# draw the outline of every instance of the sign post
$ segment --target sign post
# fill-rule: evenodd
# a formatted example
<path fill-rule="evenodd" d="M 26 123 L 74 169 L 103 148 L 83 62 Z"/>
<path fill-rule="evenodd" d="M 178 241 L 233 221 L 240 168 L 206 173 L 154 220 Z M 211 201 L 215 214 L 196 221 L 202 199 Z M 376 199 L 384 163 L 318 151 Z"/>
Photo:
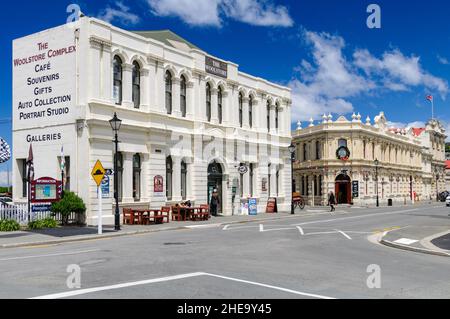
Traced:
<path fill-rule="evenodd" d="M 98 234 L 101 235 L 102 233 L 102 190 L 101 185 L 106 173 L 106 171 L 100 161 L 98 160 L 95 165 L 91 173 L 92 176 L 97 185 L 97 192 L 99 204 L 98 213 Z"/>

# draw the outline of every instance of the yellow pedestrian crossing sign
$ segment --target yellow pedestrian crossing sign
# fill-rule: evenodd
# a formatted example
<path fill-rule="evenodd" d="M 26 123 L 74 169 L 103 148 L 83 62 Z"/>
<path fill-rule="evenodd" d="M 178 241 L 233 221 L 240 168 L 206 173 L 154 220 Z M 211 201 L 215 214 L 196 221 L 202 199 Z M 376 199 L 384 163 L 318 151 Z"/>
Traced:
<path fill-rule="evenodd" d="M 101 162 L 98 160 L 95 165 L 91 173 L 92 176 L 98 187 L 100 186 L 105 175 L 106 171 L 103 166 Z"/>

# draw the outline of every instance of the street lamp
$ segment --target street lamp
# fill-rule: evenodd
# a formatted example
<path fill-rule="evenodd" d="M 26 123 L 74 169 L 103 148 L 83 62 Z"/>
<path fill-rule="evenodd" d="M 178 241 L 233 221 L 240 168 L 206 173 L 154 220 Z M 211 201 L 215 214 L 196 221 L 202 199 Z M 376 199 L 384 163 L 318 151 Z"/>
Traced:
<path fill-rule="evenodd" d="M 114 113 L 114 117 L 109 122 L 113 131 L 114 135 L 115 152 L 114 155 L 114 187 L 115 209 L 115 230 L 118 231 L 120 230 L 120 214 L 119 209 L 118 186 L 118 173 L 117 175 L 118 167 L 118 133 L 121 127 L 122 120 L 118 118 L 116 113 Z"/>
<path fill-rule="evenodd" d="M 294 187 L 294 178 L 293 167 L 295 160 L 295 152 L 296 148 L 294 144 L 292 142 L 291 144 L 288 148 L 291 155 L 291 190 L 292 194 L 295 192 Z M 291 213 L 292 215 L 295 214 L 294 207 L 294 203 L 291 197 Z"/>
<path fill-rule="evenodd" d="M 379 207 L 379 202 L 378 185 L 378 169 L 379 163 L 378 159 L 375 159 L 374 164 L 375 164 L 376 174 L 376 207 Z"/>

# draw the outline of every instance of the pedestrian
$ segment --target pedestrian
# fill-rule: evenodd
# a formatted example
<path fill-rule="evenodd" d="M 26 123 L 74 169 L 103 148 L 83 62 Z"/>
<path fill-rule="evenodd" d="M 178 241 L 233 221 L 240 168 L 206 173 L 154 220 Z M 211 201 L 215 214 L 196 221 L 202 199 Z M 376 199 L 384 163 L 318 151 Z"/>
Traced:
<path fill-rule="evenodd" d="M 217 216 L 217 212 L 218 206 L 220 203 L 220 201 L 217 190 L 215 188 L 214 190 L 211 198 L 210 205 L 210 209 L 211 213 L 213 216 Z"/>
<path fill-rule="evenodd" d="M 331 190 L 328 197 L 328 204 L 331 208 L 331 212 L 334 212 L 335 211 L 335 207 L 334 206 L 336 203 L 336 201 L 334 193 Z"/>

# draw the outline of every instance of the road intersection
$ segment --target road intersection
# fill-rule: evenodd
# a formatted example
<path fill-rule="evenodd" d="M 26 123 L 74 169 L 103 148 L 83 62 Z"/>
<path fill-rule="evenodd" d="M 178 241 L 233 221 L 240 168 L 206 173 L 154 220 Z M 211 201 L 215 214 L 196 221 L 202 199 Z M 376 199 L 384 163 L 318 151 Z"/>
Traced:
<path fill-rule="evenodd" d="M 323 212 L 316 215 L 298 216 L 278 220 L 260 221 L 253 223 L 223 225 L 217 224 L 170 231 L 54 245 L 6 249 L 0 250 L 1 282 L 0 298 L 173 298 L 177 299 L 266 298 L 448 298 L 450 294 L 450 258 L 428 255 L 386 247 L 368 239 L 380 233 L 412 225 L 436 225 L 449 224 L 448 209 L 436 204 L 416 207 L 342 210 L 333 215 Z M 67 283 L 70 274 L 66 271 L 69 265 L 76 265 L 80 268 L 81 289 L 69 289 Z M 372 273 L 368 270 L 374 265 L 379 266 L 381 288 L 369 288 L 367 282 Z"/>

